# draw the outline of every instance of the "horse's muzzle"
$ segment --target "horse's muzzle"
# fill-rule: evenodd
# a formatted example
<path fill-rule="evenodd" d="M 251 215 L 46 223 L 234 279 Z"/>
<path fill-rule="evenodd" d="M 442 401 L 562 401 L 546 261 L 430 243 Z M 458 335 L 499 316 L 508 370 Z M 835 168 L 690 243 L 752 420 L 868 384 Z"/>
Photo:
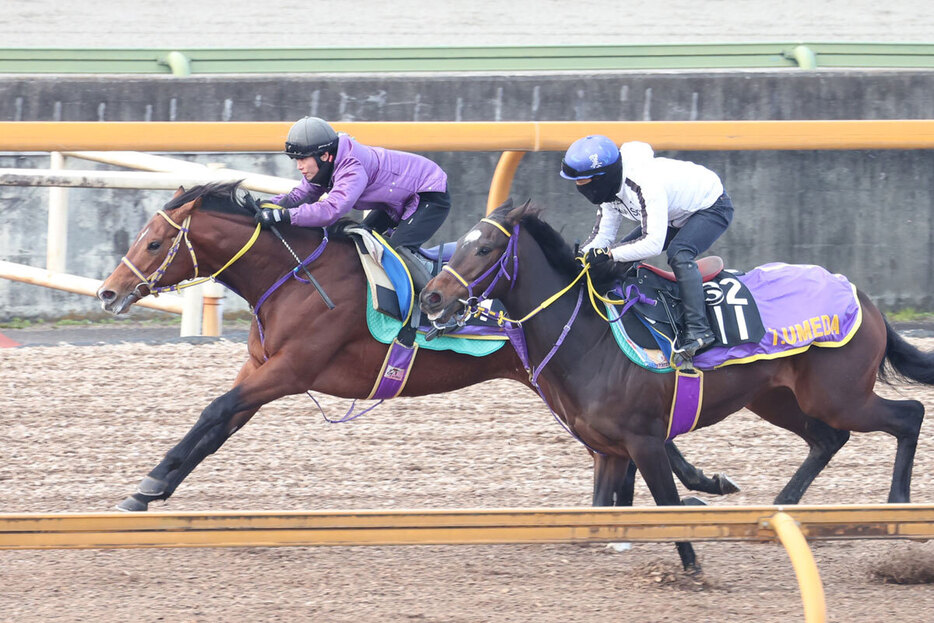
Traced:
<path fill-rule="evenodd" d="M 123 313 L 134 303 L 140 298 L 135 291 L 129 293 L 122 297 L 120 297 L 112 290 L 102 288 L 97 292 L 97 296 L 101 303 L 104 310 L 116 315 Z"/>

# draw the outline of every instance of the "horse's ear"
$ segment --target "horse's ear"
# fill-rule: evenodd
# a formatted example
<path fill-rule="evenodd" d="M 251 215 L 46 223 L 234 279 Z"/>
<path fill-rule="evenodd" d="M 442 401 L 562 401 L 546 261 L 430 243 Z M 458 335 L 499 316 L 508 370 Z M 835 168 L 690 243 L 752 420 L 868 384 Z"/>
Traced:
<path fill-rule="evenodd" d="M 512 197 L 508 198 L 499 206 L 495 209 L 498 210 L 507 211 L 512 209 L 513 204 Z"/>
<path fill-rule="evenodd" d="M 197 197 L 192 203 L 192 210 L 199 208 L 202 204 L 202 197 Z"/>
<path fill-rule="evenodd" d="M 506 216 L 506 220 L 509 225 L 513 225 L 528 214 L 537 214 L 537 209 L 532 206 L 530 198 L 526 202 L 519 206 L 510 210 Z"/>
<path fill-rule="evenodd" d="M 185 191 L 184 187 L 180 185 L 173 196 L 173 199 L 178 197 L 182 195 Z"/>

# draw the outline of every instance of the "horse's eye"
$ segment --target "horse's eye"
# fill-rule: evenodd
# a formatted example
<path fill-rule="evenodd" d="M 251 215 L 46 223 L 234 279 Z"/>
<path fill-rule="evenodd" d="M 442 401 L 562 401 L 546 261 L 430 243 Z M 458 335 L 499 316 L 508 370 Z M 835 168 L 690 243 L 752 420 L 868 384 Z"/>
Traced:
<path fill-rule="evenodd" d="M 147 249 L 149 251 L 157 251 L 162 245 L 161 241 L 153 241 L 148 244 Z"/>
<path fill-rule="evenodd" d="M 490 247 L 484 246 L 480 246 L 477 251 L 477 255 L 484 256 L 490 253 L 492 249 Z"/>

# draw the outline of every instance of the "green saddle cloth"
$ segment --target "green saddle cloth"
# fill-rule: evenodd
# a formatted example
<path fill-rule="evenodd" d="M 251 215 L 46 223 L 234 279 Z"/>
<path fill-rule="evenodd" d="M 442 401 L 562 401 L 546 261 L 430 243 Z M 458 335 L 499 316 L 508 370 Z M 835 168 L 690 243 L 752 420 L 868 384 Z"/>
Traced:
<path fill-rule="evenodd" d="M 460 337 L 445 335 L 426 342 L 424 332 L 418 331 L 416 335 L 416 342 L 420 348 L 439 351 L 448 350 L 463 354 L 479 357 L 491 354 L 504 346 L 507 340 L 506 336 L 468 336 Z M 366 310 L 368 327 L 374 339 L 385 344 L 390 344 L 402 328 L 403 322 L 378 311 L 373 308 L 370 290 L 367 287 L 367 295 Z"/>

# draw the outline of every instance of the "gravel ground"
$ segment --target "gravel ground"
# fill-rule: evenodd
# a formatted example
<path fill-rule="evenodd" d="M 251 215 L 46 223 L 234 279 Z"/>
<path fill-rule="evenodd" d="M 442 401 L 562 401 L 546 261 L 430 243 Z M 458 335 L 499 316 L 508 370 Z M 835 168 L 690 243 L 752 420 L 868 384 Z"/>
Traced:
<path fill-rule="evenodd" d="M 618 555 L 598 546 L 432 546 L 0 552 L 0 621 L 243 621 L 250 620 L 510 622 L 563 623 L 572 620 L 744 622 L 802 620 L 797 581 L 783 548 L 775 545 L 699 543 L 696 550 L 706 572 L 698 581 L 682 575 L 671 544 L 644 544 Z M 589 506 L 591 463 L 583 448 L 560 429 L 535 395 L 515 383 L 495 381 L 449 394 L 391 401 L 350 424 L 326 425 L 307 397 L 284 398 L 263 408 L 254 420 L 192 474 L 169 502 L 152 510 L 228 510 Z M 246 352 L 242 343 L 222 340 L 201 344 L 128 342 L 90 346 L 63 345 L 0 349 L 0 512 L 81 512 L 110 510 L 187 430 L 205 405 L 228 387 Z M 826 592 L 831 622 L 932 621 L 934 599 L 929 585 L 886 585 L 877 575 L 884 569 L 934 568 L 934 544 L 891 540 L 812 544 Z M 802 442 L 743 411 L 716 426 L 686 435 L 680 443 L 685 455 L 709 472 L 726 471 L 744 490 L 724 500 L 703 496 L 714 505 L 768 504 L 807 452 Z M 886 500 L 895 442 L 883 434 L 855 435 L 808 492 L 804 503 L 872 503 Z M 934 503 L 934 462 L 925 425 L 915 465 L 913 501 Z M 933 388 L 897 387 L 883 392 L 934 403 Z M 331 416 L 342 414 L 348 402 L 324 397 L 322 404 Z M 650 496 L 639 481 L 635 503 L 650 506 Z M 934 349 L 934 339 L 915 341 L 925 349 Z"/>
<path fill-rule="evenodd" d="M 448 546 L 0 552 L 0 621 L 244 621 L 248 620 L 510 622 L 624 621 L 773 622 L 802 619 L 797 581 L 781 546 L 703 543 L 696 545 L 705 576 L 696 582 L 682 575 L 670 544 L 637 545 L 622 555 L 594 546 Z M 398 2 L 312 3 L 278 0 L 261 3 L 84 1 L 6 0 L 0 9 L 2 47 L 253 47 L 511 45 L 799 41 L 932 42 L 934 13 L 916 1 L 830 0 L 826 2 L 745 0 L 592 2 L 582 6 L 556 0 L 458 3 Z M 580 445 L 564 434 L 535 396 L 515 383 L 493 382 L 451 394 L 393 401 L 349 425 L 326 425 L 307 398 L 287 398 L 270 405 L 191 476 L 161 510 L 419 508 L 587 506 L 591 484 L 591 463 Z M 110 510 L 191 426 L 206 403 L 227 389 L 245 352 L 233 330 L 223 340 L 179 340 L 174 327 L 110 333 L 108 328 L 3 330 L 3 335 L 33 347 L 0 349 L 0 512 L 66 512 Z M 934 595 L 928 585 L 887 585 L 877 576 L 882 569 L 934 568 L 934 544 L 892 541 L 812 544 L 827 594 L 829 620 L 849 623 L 934 621 Z M 715 427 L 690 434 L 680 443 L 687 456 L 710 473 L 723 469 L 739 482 L 744 491 L 713 505 L 768 504 L 807 452 L 800 441 L 742 412 Z M 886 497 L 895 443 L 883 434 L 855 435 L 803 499 L 808 503 L 882 502 Z M 925 425 L 915 466 L 914 501 L 934 503 L 934 462 Z M 932 390 L 902 387 L 886 392 L 934 403 Z M 323 404 L 330 414 L 343 413 L 347 403 L 325 397 Z M 636 504 L 652 503 L 639 482 Z"/>

